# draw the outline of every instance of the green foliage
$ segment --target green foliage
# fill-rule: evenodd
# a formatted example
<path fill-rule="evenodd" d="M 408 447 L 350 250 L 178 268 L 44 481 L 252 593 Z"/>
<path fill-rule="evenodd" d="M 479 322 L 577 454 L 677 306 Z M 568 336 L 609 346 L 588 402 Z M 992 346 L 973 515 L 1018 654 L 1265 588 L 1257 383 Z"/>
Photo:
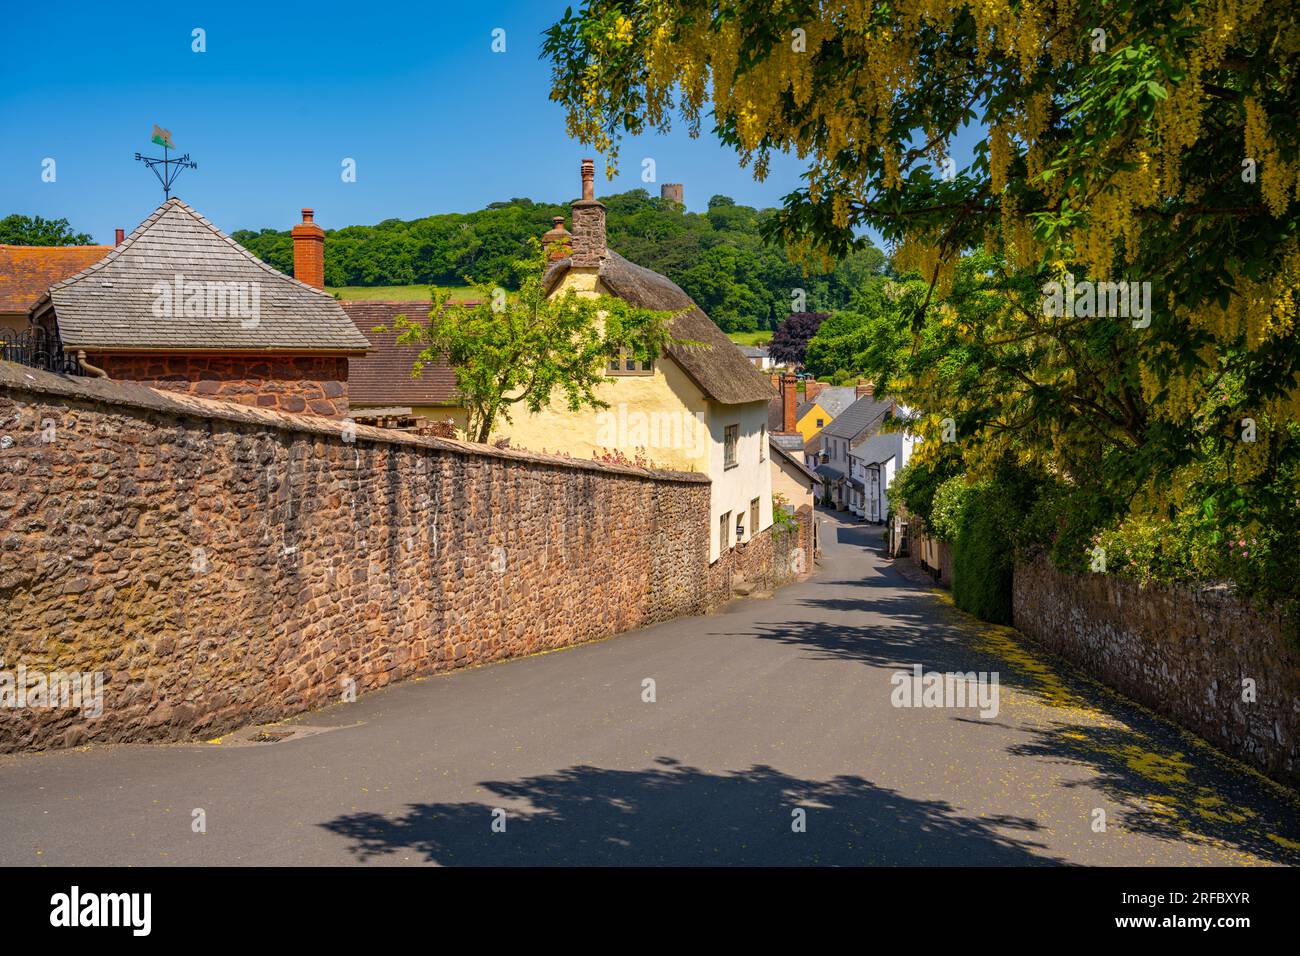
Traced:
<path fill-rule="evenodd" d="M 724 196 L 713 196 L 706 213 L 692 213 L 639 189 L 600 198 L 607 208 L 607 235 L 610 246 L 635 263 L 662 273 L 680 285 L 725 332 L 771 331 L 791 309 L 793 289 L 805 289 L 809 308 L 835 309 L 846 305 L 860 282 L 883 268 L 883 253 L 867 244 L 825 274 L 804 275 L 779 245 L 765 243 L 760 232 L 776 212 L 743 206 Z M 523 279 L 515 264 L 528 241 L 550 229 L 552 217 L 568 215 L 568 206 L 513 199 L 476 212 L 445 214 L 407 221 L 387 220 L 373 226 L 352 226 L 326 231 L 325 283 L 330 287 L 431 285 L 443 287 L 494 282 L 514 291 Z M 232 237 L 278 270 L 292 275 L 293 245 L 288 230 L 235 231 Z"/>
<path fill-rule="evenodd" d="M 935 496 L 940 487 L 960 470 L 960 462 L 951 456 L 942 457 L 935 461 L 913 457 L 905 467 L 900 470 L 887 490 L 887 494 L 892 510 L 905 510 L 908 514 L 918 517 L 928 526 L 931 522 Z"/>
<path fill-rule="evenodd" d="M 533 239 L 531 257 L 511 264 L 511 269 L 523 279 L 516 294 L 502 296 L 490 281 L 482 286 L 478 303 L 451 303 L 448 295 L 434 302 L 427 318 L 396 317 L 397 342 L 424 346 L 411 373 L 417 376 L 427 364 L 445 358 L 454 370 L 461 401 L 468 412 L 467 433 L 472 440 L 486 442 L 498 420 L 510 421 L 512 407 L 521 404 L 534 414 L 559 394 L 569 411 L 607 407 L 594 393 L 604 380 L 607 363 L 625 350 L 641 361 L 655 359 L 671 339 L 666 327 L 673 314 L 637 308 L 621 299 L 605 296 L 587 299 L 571 291 L 548 298 L 542 280 L 547 259 L 538 239 Z"/>
<path fill-rule="evenodd" d="M 74 232 L 67 219 L 48 220 L 39 216 L 31 217 L 19 214 L 12 214 L 0 219 L 0 244 L 32 246 L 52 246 L 85 245 L 94 243 L 90 234 Z"/>
<path fill-rule="evenodd" d="M 1012 582 L 1014 555 L 1011 532 L 1019 514 L 1005 489 L 992 482 L 983 482 L 970 487 L 960 511 L 960 521 L 952 546 L 953 570 L 953 600 L 959 607 L 987 622 L 1011 624 Z"/>
<path fill-rule="evenodd" d="M 719 139 L 762 177 L 774 152 L 796 153 L 808 163 L 801 183 L 766 227 L 799 253 L 847 254 L 870 227 L 898 249 L 896 270 L 916 269 L 925 297 L 911 314 L 865 298 L 842 309 L 807 346 L 807 366 L 841 380 L 859 373 L 918 412 L 927 455 L 943 423 L 954 432 L 963 470 L 982 482 L 1009 463 L 1031 481 L 1050 473 L 1058 486 L 1019 509 L 1018 547 L 1049 547 L 1058 563 L 1078 571 L 1098 538 L 1118 548 L 1108 570 L 1142 578 L 1230 580 L 1244 593 L 1297 609 L 1300 574 L 1300 222 L 1300 126 L 1295 122 L 1300 49 L 1294 5 L 1176 0 L 1084 0 L 1069 4 L 837 4 L 810 18 L 808 5 L 692 0 L 587 0 L 548 29 L 542 50 L 554 66 L 552 96 L 565 107 L 569 128 L 616 159 L 620 138 L 670 128 L 675 113 L 692 129 L 708 114 Z M 1079 280 L 1148 283 L 1150 299 L 1128 314 L 1059 313 L 1043 308 L 1043 286 L 1068 274 Z M 962 130 L 978 137 L 969 165 L 941 173 L 946 150 Z M 807 50 L 789 55 L 793 30 L 806 36 Z M 1246 421 L 1259 425 L 1255 439 L 1240 436 Z"/>
<path fill-rule="evenodd" d="M 773 497 L 773 504 L 772 509 L 774 526 L 787 532 L 797 532 L 799 527 L 798 520 L 792 512 L 787 510 L 788 503 L 782 495 L 776 493 Z"/>
<path fill-rule="evenodd" d="M 927 524 L 928 530 L 938 539 L 948 543 L 954 543 L 963 524 L 965 513 L 970 503 L 977 495 L 977 489 L 968 483 L 965 475 L 958 475 L 945 481 L 934 493 L 930 519 Z"/>

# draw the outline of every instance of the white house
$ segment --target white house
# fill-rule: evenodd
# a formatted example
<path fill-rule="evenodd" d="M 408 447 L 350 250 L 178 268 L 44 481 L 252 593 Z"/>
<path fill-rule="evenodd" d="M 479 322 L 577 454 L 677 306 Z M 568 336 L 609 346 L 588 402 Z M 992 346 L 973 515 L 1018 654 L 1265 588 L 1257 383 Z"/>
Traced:
<path fill-rule="evenodd" d="M 909 462 L 916 439 L 909 431 L 882 431 L 878 425 L 877 430 L 862 437 L 849 448 L 850 476 L 855 479 L 851 511 L 870 522 L 879 523 L 884 521 L 889 511 L 887 492 L 897 473 Z M 902 406 L 896 406 L 891 414 L 891 418 L 907 418 L 908 410 Z"/>

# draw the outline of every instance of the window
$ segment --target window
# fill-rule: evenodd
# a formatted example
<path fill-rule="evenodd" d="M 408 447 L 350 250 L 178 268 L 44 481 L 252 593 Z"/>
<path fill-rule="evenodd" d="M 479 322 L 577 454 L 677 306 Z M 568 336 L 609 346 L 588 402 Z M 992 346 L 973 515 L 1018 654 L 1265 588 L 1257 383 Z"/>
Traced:
<path fill-rule="evenodd" d="M 720 554 L 728 550 L 730 545 L 730 532 L 731 512 L 727 512 L 720 517 L 719 534 L 719 552 Z"/>
<path fill-rule="evenodd" d="M 761 425 L 760 434 L 759 457 L 760 462 L 766 461 L 766 449 L 768 442 L 766 428 L 766 424 Z"/>
<path fill-rule="evenodd" d="M 818 418 L 816 421 L 816 426 L 819 430 L 824 427 L 824 419 Z"/>
<path fill-rule="evenodd" d="M 758 531 L 760 518 L 760 498 L 753 498 L 750 504 L 750 522 L 749 537 L 752 539 Z"/>
<path fill-rule="evenodd" d="M 609 360 L 607 371 L 610 376 L 639 375 L 651 375 L 654 371 L 654 361 L 648 361 L 644 362 L 636 360 L 627 350 L 621 350 L 619 356 Z"/>
<path fill-rule="evenodd" d="M 739 425 L 730 425 L 725 427 L 724 434 L 724 467 L 727 468 L 735 467 L 738 463 L 737 453 L 738 435 Z"/>

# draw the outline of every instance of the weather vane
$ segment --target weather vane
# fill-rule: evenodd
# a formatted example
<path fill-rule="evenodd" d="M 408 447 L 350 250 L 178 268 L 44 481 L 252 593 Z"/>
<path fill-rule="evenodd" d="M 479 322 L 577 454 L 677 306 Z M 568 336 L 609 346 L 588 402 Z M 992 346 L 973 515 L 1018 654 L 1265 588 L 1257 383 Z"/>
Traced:
<path fill-rule="evenodd" d="M 169 151 L 174 148 L 171 131 L 162 129 L 156 123 L 153 127 L 152 142 L 163 147 L 165 157 L 161 158 L 146 157 L 137 152 L 134 156 L 135 160 L 143 162 L 158 178 L 164 189 L 164 199 L 169 198 L 172 186 L 182 169 L 197 169 L 197 163 L 192 162 L 188 153 L 175 159 L 170 158 Z M 161 165 L 162 171 L 158 171 Z"/>

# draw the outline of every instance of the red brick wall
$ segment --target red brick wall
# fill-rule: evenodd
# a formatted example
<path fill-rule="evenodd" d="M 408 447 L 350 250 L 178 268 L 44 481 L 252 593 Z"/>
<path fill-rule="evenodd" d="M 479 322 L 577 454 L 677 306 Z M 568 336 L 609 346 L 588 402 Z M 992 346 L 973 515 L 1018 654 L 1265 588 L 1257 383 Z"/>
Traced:
<path fill-rule="evenodd" d="M 264 356 L 100 354 L 89 356 L 89 361 L 106 371 L 110 379 L 143 383 L 155 388 L 213 398 L 289 413 L 344 417 L 348 412 L 347 381 L 348 363 L 346 358 L 333 356 Z"/>

